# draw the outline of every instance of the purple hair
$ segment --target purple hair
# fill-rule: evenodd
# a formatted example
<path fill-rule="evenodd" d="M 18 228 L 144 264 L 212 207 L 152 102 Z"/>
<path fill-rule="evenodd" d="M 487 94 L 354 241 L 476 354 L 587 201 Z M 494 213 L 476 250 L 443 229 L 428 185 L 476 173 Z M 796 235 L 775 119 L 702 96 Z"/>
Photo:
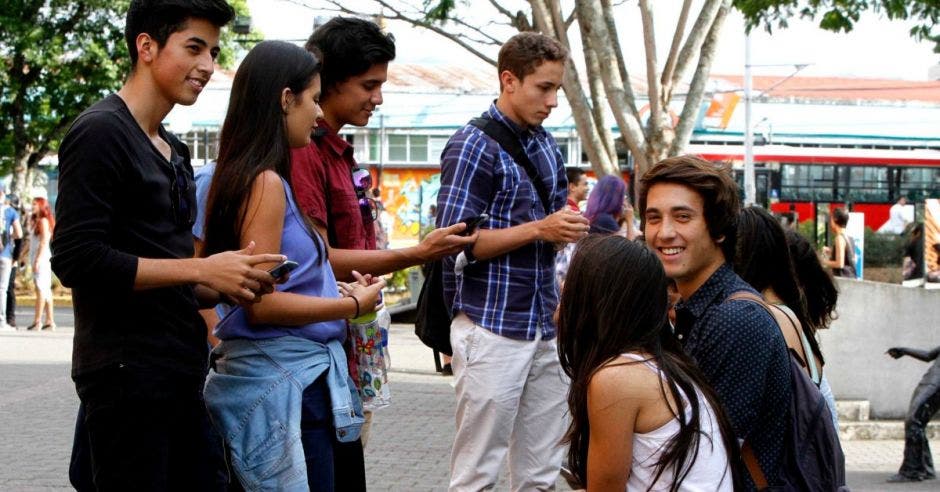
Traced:
<path fill-rule="evenodd" d="M 621 216 L 623 209 L 626 190 L 626 185 L 622 179 L 616 176 L 608 175 L 600 179 L 594 187 L 589 196 L 587 206 L 584 215 L 589 221 L 593 221 L 599 215 L 605 213 L 615 217 Z"/>

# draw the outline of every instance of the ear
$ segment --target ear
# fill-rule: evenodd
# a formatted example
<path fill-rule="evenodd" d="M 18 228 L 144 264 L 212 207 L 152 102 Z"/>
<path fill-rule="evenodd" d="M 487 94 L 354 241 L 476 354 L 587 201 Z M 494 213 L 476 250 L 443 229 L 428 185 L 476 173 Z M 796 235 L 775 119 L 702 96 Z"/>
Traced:
<path fill-rule="evenodd" d="M 290 108 L 293 104 L 294 99 L 294 95 L 289 88 L 283 88 L 281 95 L 281 100 L 282 110 L 285 115 L 288 114 Z"/>
<path fill-rule="evenodd" d="M 136 39 L 136 47 L 138 55 L 138 60 L 141 60 L 147 63 L 151 63 L 155 58 L 159 49 L 158 43 L 147 33 L 140 33 Z"/>
<path fill-rule="evenodd" d="M 508 70 L 505 70 L 500 73 L 499 77 L 504 91 L 511 93 L 515 92 L 517 84 L 519 80 L 513 73 Z"/>

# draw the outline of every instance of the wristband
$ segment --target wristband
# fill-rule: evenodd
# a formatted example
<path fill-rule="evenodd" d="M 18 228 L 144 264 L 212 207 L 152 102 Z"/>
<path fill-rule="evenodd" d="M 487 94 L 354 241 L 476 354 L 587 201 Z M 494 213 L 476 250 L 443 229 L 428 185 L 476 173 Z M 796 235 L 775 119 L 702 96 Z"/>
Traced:
<path fill-rule="evenodd" d="M 348 319 L 355 319 L 359 317 L 360 315 L 360 308 L 358 299 L 351 295 L 348 297 L 355 301 L 356 309 L 355 314 L 351 317 Z"/>

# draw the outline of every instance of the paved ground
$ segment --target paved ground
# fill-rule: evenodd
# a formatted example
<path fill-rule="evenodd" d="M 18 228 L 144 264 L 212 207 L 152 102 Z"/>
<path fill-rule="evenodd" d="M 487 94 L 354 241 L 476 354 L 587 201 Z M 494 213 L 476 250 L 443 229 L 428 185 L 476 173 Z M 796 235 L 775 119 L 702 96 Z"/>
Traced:
<path fill-rule="evenodd" d="M 0 484 L 0 491 L 30 491 L 68 489 L 67 471 L 77 399 L 69 377 L 69 361 L 71 353 L 71 317 L 66 309 L 56 313 L 60 329 L 53 333 L 18 332 L 0 334 Z M 395 325 L 392 331 L 393 405 L 378 412 L 366 456 L 370 491 L 445 490 L 453 428 L 453 392 L 449 378 L 436 375 L 430 353 L 412 334 L 412 325 Z M 884 483 L 884 479 L 896 470 L 903 450 L 903 441 L 852 441 L 844 443 L 850 487 L 855 491 L 940 491 L 940 484 L 936 481 L 895 486 Z M 31 316 L 21 309 L 18 318 L 27 321 Z M 505 478 L 496 488 L 508 490 Z M 560 480 L 558 490 L 569 490 Z M 940 442 L 933 442 L 934 449 L 940 449 Z"/>

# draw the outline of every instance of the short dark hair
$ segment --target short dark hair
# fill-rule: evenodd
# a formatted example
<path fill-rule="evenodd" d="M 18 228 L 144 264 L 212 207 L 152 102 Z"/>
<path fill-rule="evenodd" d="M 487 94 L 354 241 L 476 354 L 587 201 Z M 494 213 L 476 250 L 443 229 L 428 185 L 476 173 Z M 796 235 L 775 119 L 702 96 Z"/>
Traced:
<path fill-rule="evenodd" d="M 316 48 L 322 55 L 323 68 L 321 74 L 321 83 L 323 98 L 327 96 L 336 86 L 352 77 L 367 72 L 373 65 L 391 62 L 396 57 L 395 38 L 391 33 L 383 33 L 380 27 L 374 23 L 363 19 L 347 17 L 335 17 L 312 33 L 305 45 L 306 50 L 316 53 Z"/>
<path fill-rule="evenodd" d="M 644 229 L 648 190 L 658 183 L 672 183 L 686 186 L 694 190 L 704 199 L 704 215 L 710 236 L 717 241 L 723 235 L 724 239 L 720 244 L 726 260 L 733 260 L 735 250 L 735 228 L 740 206 L 739 192 L 729 165 L 713 163 L 691 154 L 664 159 L 652 167 L 640 180 L 639 208 Z"/>
<path fill-rule="evenodd" d="M 575 167 L 566 167 L 566 173 L 567 181 L 569 185 L 576 184 L 579 182 L 580 178 L 586 174 L 586 173 L 583 169 Z"/>
<path fill-rule="evenodd" d="M 833 210 L 832 215 L 832 219 L 835 224 L 842 228 L 846 227 L 849 219 L 849 215 L 847 211 L 842 207 L 838 207 Z"/>
<path fill-rule="evenodd" d="M 233 8 L 224 0 L 132 0 L 126 16 L 125 33 L 125 38 L 129 52 L 132 69 L 136 64 L 138 57 L 136 46 L 136 38 L 143 33 L 149 34 L 157 43 L 158 47 L 163 47 L 170 35 L 185 29 L 188 20 L 193 18 L 204 19 L 220 28 L 229 23 L 236 16 Z"/>
<path fill-rule="evenodd" d="M 534 72 L 539 65 L 546 61 L 557 61 L 564 62 L 568 56 L 568 50 L 556 40 L 546 35 L 532 32 L 523 32 L 512 37 L 502 45 L 498 55 L 497 66 L 499 75 L 507 70 L 521 80 Z M 502 89 L 502 81 L 499 88 Z"/>

